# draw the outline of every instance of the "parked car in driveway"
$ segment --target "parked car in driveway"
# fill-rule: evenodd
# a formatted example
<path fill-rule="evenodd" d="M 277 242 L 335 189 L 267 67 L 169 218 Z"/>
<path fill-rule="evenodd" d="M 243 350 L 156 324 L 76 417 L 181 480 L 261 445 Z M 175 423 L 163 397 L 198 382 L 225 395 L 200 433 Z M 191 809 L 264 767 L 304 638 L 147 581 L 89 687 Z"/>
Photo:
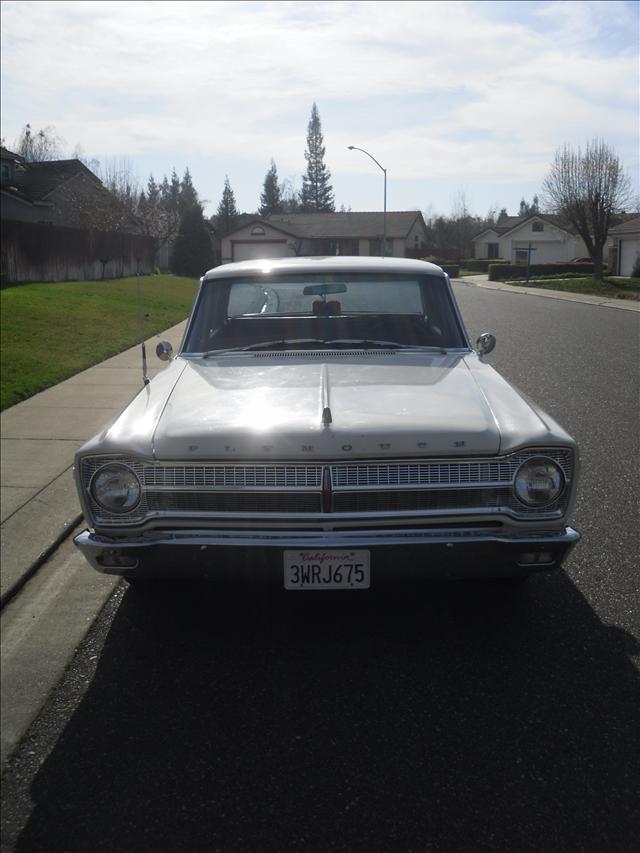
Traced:
<path fill-rule="evenodd" d="M 275 581 L 288 590 L 366 589 L 383 582 L 432 577 L 525 577 L 535 571 L 557 569 L 580 535 L 567 525 L 576 492 L 578 457 L 575 442 L 552 418 L 522 396 L 484 360 L 496 341 L 486 332 L 472 348 L 446 274 L 439 267 L 420 261 L 390 258 L 331 257 L 248 261 L 216 267 L 204 275 L 177 355 L 166 342 L 159 345 L 158 355 L 171 361 L 108 427 L 77 451 L 75 469 L 78 492 L 89 528 L 74 540 L 95 570 L 140 579 L 195 577 Z"/>

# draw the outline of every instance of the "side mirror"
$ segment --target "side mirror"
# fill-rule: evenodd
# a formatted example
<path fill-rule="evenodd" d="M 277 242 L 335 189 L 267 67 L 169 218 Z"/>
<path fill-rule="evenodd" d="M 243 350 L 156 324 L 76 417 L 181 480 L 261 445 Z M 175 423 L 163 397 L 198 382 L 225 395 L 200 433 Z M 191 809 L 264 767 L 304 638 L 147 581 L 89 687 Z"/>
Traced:
<path fill-rule="evenodd" d="M 172 359 L 173 355 L 173 350 L 172 346 L 169 342 L 165 341 L 161 341 L 156 347 L 156 354 L 159 359 L 163 361 L 168 361 Z"/>
<path fill-rule="evenodd" d="M 490 333 L 482 333 L 478 338 L 476 344 L 477 351 L 480 356 L 484 356 L 492 352 L 496 345 L 496 339 L 494 335 Z"/>

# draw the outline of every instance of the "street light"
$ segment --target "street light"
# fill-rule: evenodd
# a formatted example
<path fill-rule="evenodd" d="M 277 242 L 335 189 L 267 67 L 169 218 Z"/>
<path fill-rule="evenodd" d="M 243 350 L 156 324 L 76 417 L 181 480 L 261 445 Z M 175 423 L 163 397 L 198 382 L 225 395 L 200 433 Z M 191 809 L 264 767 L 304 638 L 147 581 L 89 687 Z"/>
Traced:
<path fill-rule="evenodd" d="M 352 150 L 358 150 L 365 154 L 381 169 L 384 175 L 384 192 L 383 225 L 383 229 L 384 237 L 383 235 L 382 257 L 385 257 L 386 251 L 387 234 L 386 223 L 386 197 L 387 193 L 386 189 L 387 175 L 387 170 L 367 151 L 359 147 L 350 145 L 347 149 Z"/>

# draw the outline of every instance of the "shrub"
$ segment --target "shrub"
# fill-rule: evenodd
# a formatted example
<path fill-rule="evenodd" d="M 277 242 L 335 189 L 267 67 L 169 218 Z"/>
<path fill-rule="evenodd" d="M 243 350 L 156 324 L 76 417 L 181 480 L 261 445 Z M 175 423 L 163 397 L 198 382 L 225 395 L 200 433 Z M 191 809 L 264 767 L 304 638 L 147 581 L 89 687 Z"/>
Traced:
<path fill-rule="evenodd" d="M 531 264 L 529 271 L 532 278 L 563 273 L 581 273 L 587 276 L 592 275 L 594 271 L 593 263 L 583 262 L 585 263 L 557 263 Z M 522 264 L 490 264 L 488 270 L 488 280 L 497 281 L 508 279 L 525 279 L 527 275 L 527 266 Z"/>
<path fill-rule="evenodd" d="M 507 264 L 511 262 L 501 259 L 495 259 L 471 258 L 469 259 L 464 259 L 460 261 L 460 266 L 465 269 L 471 271 L 476 271 L 482 273 L 487 273 L 489 264 Z"/>
<path fill-rule="evenodd" d="M 459 277 L 460 265 L 458 262 L 453 262 L 450 260 L 432 257 L 421 258 L 423 260 L 441 267 L 445 273 L 446 273 L 451 277 Z"/>
<path fill-rule="evenodd" d="M 446 264 L 444 263 L 440 265 L 444 272 L 450 276 L 451 278 L 455 278 L 459 277 L 460 271 L 460 266 L 457 264 Z"/>

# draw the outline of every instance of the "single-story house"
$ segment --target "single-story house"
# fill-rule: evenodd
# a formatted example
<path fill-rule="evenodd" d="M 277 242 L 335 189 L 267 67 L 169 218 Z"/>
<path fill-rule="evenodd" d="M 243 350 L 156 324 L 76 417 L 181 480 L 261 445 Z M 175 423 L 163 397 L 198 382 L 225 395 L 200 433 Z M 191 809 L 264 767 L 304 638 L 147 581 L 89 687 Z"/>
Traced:
<path fill-rule="evenodd" d="M 571 227 L 564 224 L 559 216 L 538 213 L 525 216 L 503 216 L 496 224 L 485 229 L 472 238 L 475 258 L 501 259 L 516 263 L 527 263 L 530 245 L 531 247 L 531 263 L 568 262 L 580 257 L 588 257 L 589 253 L 583 241 Z"/>
<path fill-rule="evenodd" d="M 272 214 L 265 218 L 256 218 L 224 236 L 221 241 L 221 263 L 267 257 L 346 255 L 381 256 L 385 223 L 383 212 L 338 212 L 334 213 L 306 213 Z M 419 257 L 426 252 L 427 228 L 420 211 L 394 211 L 386 213 L 387 255 L 398 257 Z"/>
<path fill-rule="evenodd" d="M 609 230 L 608 238 L 609 254 L 609 268 L 612 273 L 622 276 L 631 276 L 636 265 L 640 258 L 640 216 L 636 215 Z"/>

